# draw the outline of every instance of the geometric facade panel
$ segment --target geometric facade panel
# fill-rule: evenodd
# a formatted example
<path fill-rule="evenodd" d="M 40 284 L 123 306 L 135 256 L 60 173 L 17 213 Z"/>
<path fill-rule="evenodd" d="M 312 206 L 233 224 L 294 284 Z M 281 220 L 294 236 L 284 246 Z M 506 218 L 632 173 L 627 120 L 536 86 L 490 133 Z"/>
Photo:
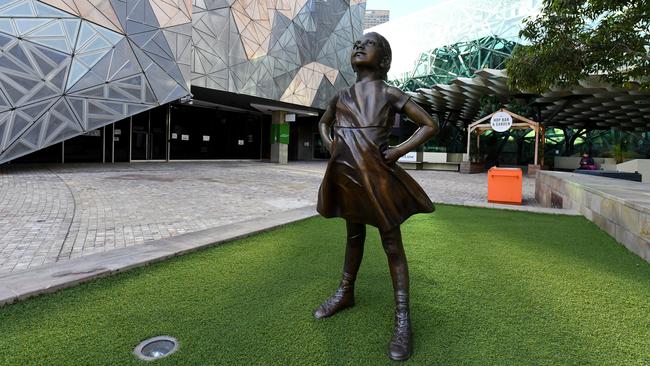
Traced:
<path fill-rule="evenodd" d="M 71 61 L 71 57 L 65 53 L 24 40 L 15 38 L 14 41 L 3 46 L 0 55 L 0 84 L 5 95 L 13 106 L 17 107 L 42 100 L 59 96 L 64 93 L 66 78 Z"/>
<path fill-rule="evenodd" d="M 191 3 L 186 0 L 2 0 L 0 6 L 0 163 L 100 127 L 167 102 L 189 95 L 190 88 L 191 40 Z"/>
<path fill-rule="evenodd" d="M 362 19 L 366 0 L 23 0 L 0 0 L 0 159 L 1 163 L 154 107 L 189 95 L 193 85 L 322 108 L 336 91 L 354 83 L 354 75 L 348 63 L 352 42 L 362 35 Z"/>
<path fill-rule="evenodd" d="M 302 67 L 291 82 L 289 86 L 281 97 L 281 101 L 296 104 L 307 105 L 311 105 L 315 98 L 321 84 L 326 79 L 333 87 L 339 74 L 338 70 L 316 62 L 314 62 Z"/>
<path fill-rule="evenodd" d="M 362 24 L 365 11 L 365 0 L 335 0 L 329 1 L 299 0 L 194 0 L 193 22 L 192 85 L 252 95 L 275 100 L 281 100 L 303 105 L 323 108 L 336 90 L 351 85 L 356 79 L 349 63 L 351 44 L 363 34 Z"/>
<path fill-rule="evenodd" d="M 87 21 L 82 21 L 79 30 L 75 45 L 70 74 L 69 75 L 66 90 L 72 89 L 82 79 L 90 78 L 93 75 L 88 75 L 89 70 L 108 53 L 111 52 L 117 43 L 124 39 L 123 35 L 111 31 L 96 25 Z"/>
<path fill-rule="evenodd" d="M 192 13 L 192 4 L 191 0 L 150 0 L 151 6 L 161 27 L 170 27 L 182 24 L 191 23 Z"/>
<path fill-rule="evenodd" d="M 6 153 L 9 156 L 13 152 L 21 151 L 27 148 L 33 151 L 77 135 L 83 132 L 82 126 L 80 125 L 71 108 L 64 98 L 58 98 L 58 100 L 53 104 L 23 133 L 18 141 L 14 142 L 13 146 L 20 145 Z"/>
<path fill-rule="evenodd" d="M 121 33 L 125 33 L 120 23 L 117 15 L 110 2 L 102 0 L 42 0 L 42 2 L 48 4 L 61 10 L 65 11 L 109 29 Z"/>

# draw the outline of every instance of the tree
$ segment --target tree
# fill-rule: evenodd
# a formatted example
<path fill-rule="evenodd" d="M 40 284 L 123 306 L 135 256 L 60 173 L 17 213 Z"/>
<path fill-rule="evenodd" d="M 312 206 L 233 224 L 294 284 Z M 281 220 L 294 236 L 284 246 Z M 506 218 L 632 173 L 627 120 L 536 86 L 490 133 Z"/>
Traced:
<path fill-rule="evenodd" d="M 639 84 L 641 88 L 650 88 L 650 0 L 544 0 L 541 13 L 537 16 L 524 20 L 524 26 L 520 33 L 521 37 L 532 43 L 516 47 L 507 65 L 510 86 L 518 90 L 542 91 L 554 86 L 574 85 L 590 76 L 597 75 L 602 80 L 618 86 L 630 86 L 632 82 Z"/>

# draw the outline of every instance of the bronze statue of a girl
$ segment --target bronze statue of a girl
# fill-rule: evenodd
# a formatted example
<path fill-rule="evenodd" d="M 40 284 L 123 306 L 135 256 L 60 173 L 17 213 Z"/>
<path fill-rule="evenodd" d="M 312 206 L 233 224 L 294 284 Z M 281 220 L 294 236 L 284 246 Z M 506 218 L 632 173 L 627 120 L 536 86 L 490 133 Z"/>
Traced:
<path fill-rule="evenodd" d="M 354 43 L 350 62 L 357 75 L 356 83 L 333 98 L 319 123 L 320 134 L 331 155 L 318 197 L 318 212 L 325 217 L 340 217 L 346 219 L 347 241 L 342 280 L 336 292 L 314 311 L 315 318 L 325 318 L 354 305 L 354 284 L 362 258 L 367 224 L 378 228 L 387 257 L 393 284 L 396 307 L 394 331 L 388 347 L 388 354 L 391 359 L 400 361 L 408 359 L 412 352 L 412 338 L 409 308 L 409 278 L 407 262 L 401 238 L 400 224 L 413 214 L 433 212 L 434 206 L 422 188 L 402 169 L 396 163 L 398 158 L 430 139 L 438 130 L 437 122 L 402 91 L 385 83 L 392 58 L 390 46 L 386 39 L 377 33 L 368 33 Z M 408 139 L 395 147 L 388 147 L 389 135 L 397 113 L 404 114 L 421 127 Z"/>

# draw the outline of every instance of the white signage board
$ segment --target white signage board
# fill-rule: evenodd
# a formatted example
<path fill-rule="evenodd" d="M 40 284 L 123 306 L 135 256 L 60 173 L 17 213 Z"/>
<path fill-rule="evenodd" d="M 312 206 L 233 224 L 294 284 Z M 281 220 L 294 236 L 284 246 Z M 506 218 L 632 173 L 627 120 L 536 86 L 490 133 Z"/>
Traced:
<path fill-rule="evenodd" d="M 209 142 L 210 140 L 210 136 L 208 135 L 203 135 L 203 141 L 205 142 Z"/>
<path fill-rule="evenodd" d="M 497 112 L 493 114 L 490 120 L 490 124 L 493 130 L 497 132 L 503 132 L 508 131 L 511 127 L 513 123 L 512 117 L 508 113 L 502 112 Z"/>
<path fill-rule="evenodd" d="M 286 114 L 285 117 L 285 122 L 295 122 L 296 120 L 296 114 Z"/>
<path fill-rule="evenodd" d="M 243 146 L 244 144 L 244 140 L 238 140 L 238 144 L 239 146 Z"/>
<path fill-rule="evenodd" d="M 398 159 L 399 162 L 413 162 L 413 163 L 417 162 L 417 153 L 416 151 L 412 151 L 410 152 L 409 152 Z"/>
<path fill-rule="evenodd" d="M 172 133 L 171 135 L 171 139 L 176 139 L 178 138 L 178 134 L 176 133 Z"/>
<path fill-rule="evenodd" d="M 188 141 L 189 139 L 189 135 L 183 134 L 181 136 L 181 140 L 184 141 Z"/>

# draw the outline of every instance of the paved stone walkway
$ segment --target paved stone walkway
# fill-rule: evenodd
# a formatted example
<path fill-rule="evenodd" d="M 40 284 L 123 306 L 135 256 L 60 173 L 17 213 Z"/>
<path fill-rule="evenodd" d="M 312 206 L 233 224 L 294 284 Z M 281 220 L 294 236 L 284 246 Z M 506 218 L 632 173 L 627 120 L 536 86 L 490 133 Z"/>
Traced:
<path fill-rule="evenodd" d="M 319 185 L 326 166 L 324 162 L 293 162 L 285 166 L 259 162 L 224 161 L 220 162 L 174 163 L 93 164 L 33 166 L 9 165 L 0 166 L 0 275 L 91 254 L 243 221 L 315 204 Z M 461 204 L 484 203 L 487 192 L 486 174 L 464 175 L 451 172 L 409 171 L 435 202 Z M 536 206 L 534 199 L 534 180 L 526 177 L 523 189 L 525 205 Z"/>

